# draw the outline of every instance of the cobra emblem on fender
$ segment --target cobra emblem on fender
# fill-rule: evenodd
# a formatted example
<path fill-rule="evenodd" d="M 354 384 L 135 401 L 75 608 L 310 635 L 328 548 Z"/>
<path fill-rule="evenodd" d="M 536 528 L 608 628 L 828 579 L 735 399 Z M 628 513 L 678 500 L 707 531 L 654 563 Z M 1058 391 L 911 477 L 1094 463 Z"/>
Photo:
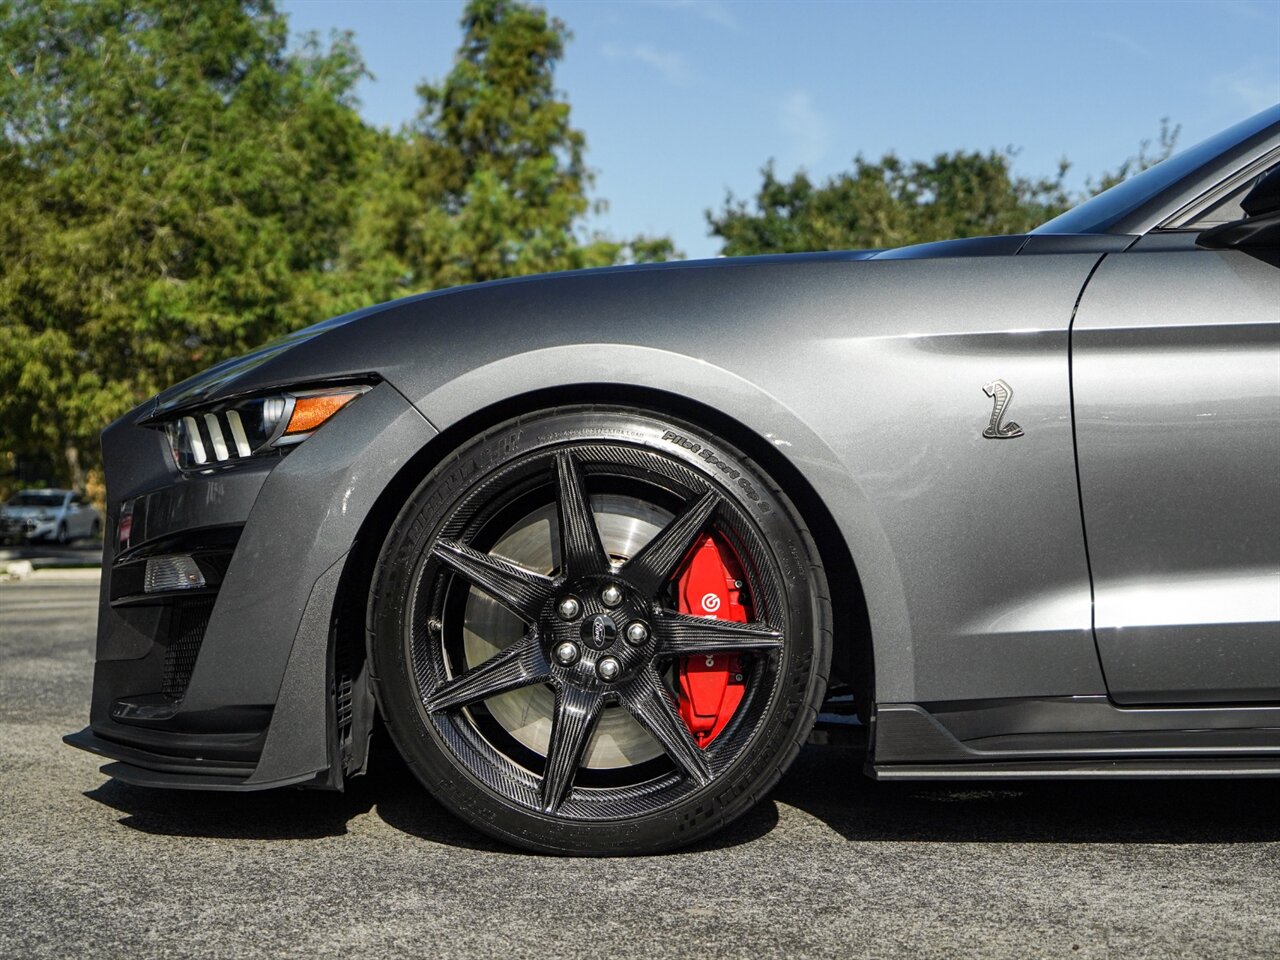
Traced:
<path fill-rule="evenodd" d="M 999 439 L 1009 439 L 1022 436 L 1024 432 L 1018 424 L 1011 421 L 1002 425 L 1001 421 L 1014 393 L 1008 383 L 1001 379 L 997 379 L 983 386 L 983 392 L 993 399 L 993 408 L 989 422 L 983 433 L 984 438 Z"/>

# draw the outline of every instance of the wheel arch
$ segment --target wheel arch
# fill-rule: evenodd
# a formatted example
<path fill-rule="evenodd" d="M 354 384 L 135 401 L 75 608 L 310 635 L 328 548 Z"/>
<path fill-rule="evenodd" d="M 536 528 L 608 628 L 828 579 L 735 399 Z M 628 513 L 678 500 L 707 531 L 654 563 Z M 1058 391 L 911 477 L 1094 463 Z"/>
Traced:
<path fill-rule="evenodd" d="M 417 486 L 434 467 L 473 437 L 519 416 L 553 411 L 557 408 L 584 405 L 630 407 L 692 423 L 720 435 L 760 465 L 785 489 L 815 539 L 829 582 L 842 587 L 839 603 L 833 599 L 833 672 L 853 688 L 860 717 L 867 723 L 875 692 L 872 632 L 864 588 L 845 538 L 826 503 L 803 472 L 766 437 L 723 410 L 684 395 L 642 385 L 609 383 L 581 383 L 544 387 L 494 401 L 446 425 L 406 462 L 382 491 L 364 520 L 344 567 L 336 601 L 333 661 L 338 685 L 344 669 L 358 674 L 368 655 L 366 609 L 378 555 L 394 521 Z M 367 758 L 357 737 L 354 754 L 346 763 L 348 771 L 361 770 Z M 374 722 L 372 696 L 365 707 L 370 715 L 351 719 L 357 731 Z"/>

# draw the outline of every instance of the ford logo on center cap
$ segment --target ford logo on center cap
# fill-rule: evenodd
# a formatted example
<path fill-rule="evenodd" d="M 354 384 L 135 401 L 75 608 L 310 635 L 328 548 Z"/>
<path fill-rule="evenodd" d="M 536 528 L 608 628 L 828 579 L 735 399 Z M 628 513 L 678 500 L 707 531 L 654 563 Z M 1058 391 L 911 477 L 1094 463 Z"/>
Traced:
<path fill-rule="evenodd" d="M 617 628 L 612 618 L 606 615 L 595 615 L 584 620 L 581 629 L 582 641 L 589 647 L 598 651 L 606 649 L 614 643 L 617 635 Z"/>

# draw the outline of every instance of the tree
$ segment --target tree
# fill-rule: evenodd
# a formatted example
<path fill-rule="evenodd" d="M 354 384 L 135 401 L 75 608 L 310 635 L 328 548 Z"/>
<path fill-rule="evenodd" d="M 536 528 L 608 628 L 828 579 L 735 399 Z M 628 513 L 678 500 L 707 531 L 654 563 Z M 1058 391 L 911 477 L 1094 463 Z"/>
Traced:
<path fill-rule="evenodd" d="M 375 130 L 360 120 L 353 90 L 366 70 L 348 36 L 287 52 L 287 22 L 270 0 L 94 0 L 0 0 L 0 385 L 0 463 L 16 454 L 55 455 L 76 487 L 96 461 L 100 427 L 153 393 L 229 356 L 336 313 L 410 292 L 516 274 L 663 258 L 675 253 L 665 237 L 618 241 L 582 234 L 592 176 L 584 163 L 585 141 L 552 81 L 568 35 L 563 24 L 516 0 L 472 0 L 463 15 L 464 40 L 453 69 L 441 83 L 420 88 L 424 107 L 414 124 L 398 133 Z"/>
<path fill-rule="evenodd" d="M 1127 159 L 1116 168 L 1086 181 L 1086 188 L 1083 195 L 1077 198 L 1078 202 L 1103 191 L 1156 164 L 1171 156 L 1176 148 L 1181 129 L 1180 125 L 1171 126 L 1169 118 L 1161 119 L 1160 130 L 1155 141 L 1146 138 L 1140 142 L 1138 152 Z"/>
<path fill-rule="evenodd" d="M 28 449 L 62 448 L 73 482 L 96 457 L 96 436 L 103 424 L 147 396 L 221 359 L 315 319 L 326 292 L 320 279 L 338 253 L 356 206 L 355 184 L 370 137 L 355 111 L 352 90 L 364 67 L 347 39 L 286 54 L 286 23 L 267 0 L 209 0 L 195 5 L 156 0 L 0 0 L 0 300 L 0 438 Z"/>
<path fill-rule="evenodd" d="M 525 274 L 612 264 L 628 260 L 659 260 L 675 255 L 669 238 L 642 238 L 626 242 L 580 235 L 582 218 L 593 208 L 588 196 L 593 177 L 585 162 L 586 137 L 570 123 L 570 106 L 554 85 L 554 72 L 570 36 L 564 24 L 541 9 L 511 0 L 470 0 L 461 21 L 464 36 L 452 70 L 439 83 L 424 83 L 417 89 L 423 104 L 416 119 L 401 134 L 383 143 L 378 171 L 372 176 L 362 225 L 349 252 L 351 266 L 388 297 L 406 290 L 427 289 Z"/>
<path fill-rule="evenodd" d="M 866 248 L 885 248 L 952 238 L 1025 232 L 1071 207 L 1085 196 L 1073 196 L 1063 184 L 1070 165 L 1064 160 L 1053 177 L 1025 178 L 1012 173 L 1013 151 L 961 152 L 939 154 L 929 161 L 903 161 L 891 152 L 874 163 L 855 156 L 852 169 L 815 185 L 802 170 L 789 181 L 779 180 L 771 162 L 762 169 L 763 182 L 751 205 L 728 194 L 722 211 L 706 211 L 712 234 L 722 239 L 724 255 Z M 1170 155 L 1179 133 L 1164 121 L 1157 150 L 1150 154 L 1150 141 L 1144 141 L 1138 154 L 1111 172 L 1089 182 L 1085 197 L 1108 187 Z"/>

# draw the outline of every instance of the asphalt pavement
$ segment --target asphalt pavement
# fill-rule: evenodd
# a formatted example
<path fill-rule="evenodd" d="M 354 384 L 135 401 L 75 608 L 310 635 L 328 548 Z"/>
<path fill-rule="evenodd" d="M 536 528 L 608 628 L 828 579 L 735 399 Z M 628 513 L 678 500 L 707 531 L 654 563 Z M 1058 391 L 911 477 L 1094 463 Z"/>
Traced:
<path fill-rule="evenodd" d="M 103 547 L 100 541 L 85 538 L 63 545 L 42 542 L 14 544 L 0 544 L 0 582 L 26 578 L 37 570 L 52 570 L 100 568 L 103 554 Z"/>
<path fill-rule="evenodd" d="M 62 745 L 59 737 L 87 722 L 97 583 L 40 573 L 0 589 L 0 957 L 451 957 L 1032 957 L 1275 957 L 1280 954 L 1280 781 L 955 785 L 879 784 L 861 777 L 853 748 L 810 745 L 770 797 L 729 831 L 689 852 L 622 860 L 569 860 L 516 853 L 462 826 L 432 801 L 383 748 L 372 773 L 345 795 L 292 791 L 237 795 L 143 790 L 103 778 L 93 757 Z"/>

